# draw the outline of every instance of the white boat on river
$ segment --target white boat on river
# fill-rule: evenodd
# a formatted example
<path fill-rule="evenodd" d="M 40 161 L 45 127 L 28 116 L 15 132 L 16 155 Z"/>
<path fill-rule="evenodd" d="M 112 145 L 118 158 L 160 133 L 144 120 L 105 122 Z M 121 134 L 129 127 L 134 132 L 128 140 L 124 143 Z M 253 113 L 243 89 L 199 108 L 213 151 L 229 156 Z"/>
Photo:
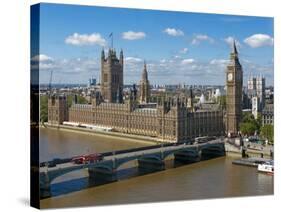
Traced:
<path fill-rule="evenodd" d="M 258 171 L 260 172 L 264 172 L 270 174 L 274 174 L 274 161 L 272 160 L 267 162 L 266 162 L 258 165 Z"/>

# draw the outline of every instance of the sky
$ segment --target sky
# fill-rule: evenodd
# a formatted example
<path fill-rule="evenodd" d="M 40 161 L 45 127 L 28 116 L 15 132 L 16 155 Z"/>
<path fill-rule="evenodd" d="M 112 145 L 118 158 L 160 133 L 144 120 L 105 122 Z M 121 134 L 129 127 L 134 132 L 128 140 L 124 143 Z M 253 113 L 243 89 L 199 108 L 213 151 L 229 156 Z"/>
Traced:
<path fill-rule="evenodd" d="M 90 77 L 100 79 L 100 56 L 102 48 L 106 50 L 111 47 L 111 39 L 109 35 L 113 32 L 113 46 L 116 50 L 118 56 L 122 48 L 124 53 L 124 84 L 138 83 L 140 79 L 144 61 L 146 61 L 150 84 L 156 85 L 171 84 L 183 84 L 224 85 L 226 67 L 228 63 L 234 38 L 238 47 L 240 62 L 242 64 L 245 83 L 250 75 L 256 76 L 261 75 L 265 76 L 267 85 L 273 85 L 274 69 L 274 49 L 273 18 L 263 17 L 239 16 L 197 13 L 117 8 L 71 5 L 49 4 L 43 3 L 40 7 L 40 52 L 31 51 L 31 64 L 39 60 L 40 76 L 40 83 L 49 83 L 51 71 L 53 71 L 52 83 L 87 83 Z"/>

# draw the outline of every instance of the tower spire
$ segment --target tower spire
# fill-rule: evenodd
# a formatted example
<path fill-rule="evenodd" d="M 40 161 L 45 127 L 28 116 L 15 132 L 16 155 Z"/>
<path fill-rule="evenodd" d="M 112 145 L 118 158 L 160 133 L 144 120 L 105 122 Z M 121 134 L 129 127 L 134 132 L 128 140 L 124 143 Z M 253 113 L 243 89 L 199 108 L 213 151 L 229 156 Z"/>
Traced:
<path fill-rule="evenodd" d="M 104 61 L 105 57 L 104 48 L 103 46 L 101 53 L 101 59 L 103 59 Z"/>
<path fill-rule="evenodd" d="M 148 80 L 147 71 L 146 61 L 144 59 L 144 66 L 142 75 L 142 79 L 143 81 L 147 81 Z"/>
<path fill-rule="evenodd" d="M 235 38 L 233 41 L 233 52 L 234 54 L 238 54 L 237 48 L 236 45 Z"/>
<path fill-rule="evenodd" d="M 235 40 L 233 38 L 233 48 L 231 53 L 230 56 L 231 63 L 233 63 L 239 65 L 240 65 L 238 55 L 238 53 Z"/>
<path fill-rule="evenodd" d="M 147 67 L 146 66 L 146 62 L 144 59 L 144 65 L 143 69 L 142 76 L 140 83 L 140 102 L 143 103 L 147 103 L 149 102 L 150 94 L 150 87 L 148 79 Z"/>
<path fill-rule="evenodd" d="M 121 49 L 119 59 L 121 65 L 123 66 L 123 49 Z"/>
<path fill-rule="evenodd" d="M 109 38 L 111 38 L 111 49 L 113 49 L 113 33 L 112 31 L 109 35 Z"/>

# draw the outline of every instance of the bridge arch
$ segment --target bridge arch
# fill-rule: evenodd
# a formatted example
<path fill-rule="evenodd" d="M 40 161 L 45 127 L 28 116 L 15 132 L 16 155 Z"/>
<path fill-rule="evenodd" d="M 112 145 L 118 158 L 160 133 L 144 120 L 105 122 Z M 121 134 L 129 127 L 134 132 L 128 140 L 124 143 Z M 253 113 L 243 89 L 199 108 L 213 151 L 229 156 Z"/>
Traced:
<path fill-rule="evenodd" d="M 86 168 L 84 165 L 80 165 L 82 166 L 68 167 L 70 168 L 59 169 L 51 171 L 43 172 L 45 173 L 40 173 L 40 181 L 44 181 L 48 183 L 49 184 L 51 184 L 54 180 L 55 179 L 66 174 Z"/>
<path fill-rule="evenodd" d="M 137 163 L 138 162 L 138 158 L 136 156 L 135 158 L 131 158 L 127 160 L 125 160 L 119 161 L 117 166 L 116 167 L 117 172 L 118 171 L 122 169 L 122 167 L 126 166 L 126 164 L 131 163 Z M 138 166 L 137 164 L 136 167 Z"/>
<path fill-rule="evenodd" d="M 160 153 L 153 153 L 153 154 L 137 156 L 127 157 L 128 158 L 118 159 L 116 162 L 116 164 L 115 169 L 117 170 L 122 166 L 127 163 L 132 162 L 130 161 L 135 161 L 149 159 L 151 160 L 162 161 L 160 155 Z"/>
<path fill-rule="evenodd" d="M 138 158 L 140 160 L 150 159 L 153 160 L 158 161 L 162 161 L 161 154 L 160 152 L 156 153 L 155 153 L 147 155 L 143 155 Z"/>
<path fill-rule="evenodd" d="M 113 168 L 112 164 L 93 164 L 95 165 L 90 165 L 89 164 L 88 169 L 99 169 L 104 170 L 110 172 L 112 172 Z"/>
<path fill-rule="evenodd" d="M 50 184 L 57 178 L 72 172 L 80 170 L 90 168 L 88 169 L 94 168 L 98 168 L 106 170 L 110 172 L 111 170 L 112 172 L 112 165 L 110 161 L 105 162 L 107 163 L 100 162 L 102 163 L 92 164 L 85 164 L 77 166 L 74 166 L 66 168 L 49 171 L 44 173 L 40 173 L 40 181 L 44 181 L 49 183 Z"/>

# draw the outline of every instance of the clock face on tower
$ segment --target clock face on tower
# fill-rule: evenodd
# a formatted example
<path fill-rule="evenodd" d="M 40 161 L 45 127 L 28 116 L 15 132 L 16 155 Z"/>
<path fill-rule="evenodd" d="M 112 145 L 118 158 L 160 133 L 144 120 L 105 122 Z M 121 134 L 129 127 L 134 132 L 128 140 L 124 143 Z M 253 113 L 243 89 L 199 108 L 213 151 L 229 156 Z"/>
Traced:
<path fill-rule="evenodd" d="M 228 75 L 228 81 L 232 81 L 233 79 L 233 75 L 234 74 L 230 73 Z"/>

